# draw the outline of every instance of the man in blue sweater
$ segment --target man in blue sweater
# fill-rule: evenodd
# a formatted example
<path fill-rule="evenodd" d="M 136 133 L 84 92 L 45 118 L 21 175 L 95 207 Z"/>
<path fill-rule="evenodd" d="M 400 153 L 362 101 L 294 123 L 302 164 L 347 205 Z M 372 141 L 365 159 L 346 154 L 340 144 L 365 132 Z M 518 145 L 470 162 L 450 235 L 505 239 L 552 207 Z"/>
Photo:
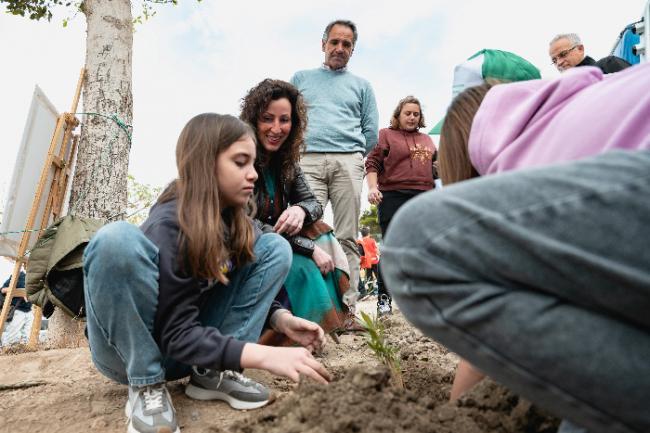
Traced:
<path fill-rule="evenodd" d="M 349 72 L 346 66 L 354 50 L 358 35 L 355 23 L 345 20 L 336 20 L 327 25 L 322 38 L 322 47 L 325 57 L 323 65 L 315 69 L 299 71 L 291 78 L 291 82 L 301 91 L 307 103 L 309 120 L 306 137 L 306 148 L 300 163 L 310 185 L 323 208 L 331 201 L 334 218 L 335 233 L 345 252 L 349 263 L 351 287 L 356 290 L 359 274 L 359 254 L 355 242 L 358 232 L 361 192 L 364 173 L 364 156 L 377 144 L 378 124 L 378 115 L 374 92 L 368 81 Z"/>

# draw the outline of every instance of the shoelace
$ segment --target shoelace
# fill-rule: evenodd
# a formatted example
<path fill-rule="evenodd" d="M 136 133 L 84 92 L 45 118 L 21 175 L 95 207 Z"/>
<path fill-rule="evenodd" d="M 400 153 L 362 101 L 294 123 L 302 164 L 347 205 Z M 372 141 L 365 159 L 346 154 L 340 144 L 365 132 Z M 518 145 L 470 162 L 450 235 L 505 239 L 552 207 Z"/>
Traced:
<path fill-rule="evenodd" d="M 143 391 L 144 403 L 144 409 L 148 411 L 159 409 L 163 409 L 163 387 L 158 387 L 154 388 L 152 387 L 148 387 Z"/>
<path fill-rule="evenodd" d="M 254 384 L 254 382 L 253 381 L 242 374 L 241 373 L 229 370 L 227 370 L 222 373 L 245 386 L 250 386 Z"/>

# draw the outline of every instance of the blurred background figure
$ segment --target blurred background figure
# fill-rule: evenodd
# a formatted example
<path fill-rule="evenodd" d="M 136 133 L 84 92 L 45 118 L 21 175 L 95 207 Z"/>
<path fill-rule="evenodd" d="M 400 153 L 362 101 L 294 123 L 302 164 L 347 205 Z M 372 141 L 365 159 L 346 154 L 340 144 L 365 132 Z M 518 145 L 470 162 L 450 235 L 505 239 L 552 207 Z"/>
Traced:
<path fill-rule="evenodd" d="M 361 296 L 363 297 L 373 293 L 379 278 L 379 272 L 378 268 L 379 260 L 379 249 L 376 242 L 370 234 L 370 231 L 368 227 L 361 227 L 361 233 L 362 237 L 357 242 L 360 248 L 360 252 L 361 256 L 360 261 L 360 266 L 363 273 L 363 279 L 360 278 L 360 286 L 359 291 Z"/>
<path fill-rule="evenodd" d="M 34 317 L 31 304 L 24 297 L 13 297 L 4 331 L 1 338 L 1 345 L 4 346 L 15 344 L 25 344 L 28 342 Z M 9 276 L 2 286 L 0 297 L 0 302 L 3 304 L 5 300 L 5 295 L 10 284 L 11 277 Z M 21 270 L 18 279 L 17 288 L 25 289 L 25 272 Z"/>
<path fill-rule="evenodd" d="M 549 54 L 552 64 L 555 65 L 559 72 L 563 72 L 574 67 L 589 66 L 595 66 L 601 69 L 605 74 L 617 72 L 632 65 L 625 60 L 616 56 L 608 56 L 596 61 L 591 57 L 585 54 L 585 49 L 579 36 L 574 33 L 556 35 L 549 44 Z"/>

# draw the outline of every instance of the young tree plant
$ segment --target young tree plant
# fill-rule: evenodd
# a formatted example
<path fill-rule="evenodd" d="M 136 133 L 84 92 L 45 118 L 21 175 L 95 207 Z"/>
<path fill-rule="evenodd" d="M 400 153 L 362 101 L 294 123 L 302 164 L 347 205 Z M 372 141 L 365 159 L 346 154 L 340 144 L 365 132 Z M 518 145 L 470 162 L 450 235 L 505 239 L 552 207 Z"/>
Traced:
<path fill-rule="evenodd" d="M 386 332 L 383 323 L 375 316 L 372 317 L 361 310 L 359 322 L 365 329 L 366 342 L 377 358 L 385 365 L 389 368 L 394 386 L 403 390 L 404 384 L 399 359 L 399 354 L 397 349 L 390 345 L 386 338 Z"/>

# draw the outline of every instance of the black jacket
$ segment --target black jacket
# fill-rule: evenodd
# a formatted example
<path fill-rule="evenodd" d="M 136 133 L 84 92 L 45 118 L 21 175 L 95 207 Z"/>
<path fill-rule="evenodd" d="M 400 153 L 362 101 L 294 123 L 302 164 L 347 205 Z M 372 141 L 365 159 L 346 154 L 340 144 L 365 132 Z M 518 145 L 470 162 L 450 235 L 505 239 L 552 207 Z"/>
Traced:
<path fill-rule="evenodd" d="M 576 67 L 589 66 L 596 66 L 596 61 L 592 58 L 591 57 L 586 55 L 582 61 L 578 64 L 577 63 Z"/>
<path fill-rule="evenodd" d="M 596 61 L 589 56 L 585 56 L 582 62 L 581 62 L 575 67 L 588 66 L 595 66 L 601 69 L 604 74 L 614 73 L 622 70 L 632 65 L 625 60 L 616 56 L 608 56 Z"/>
<path fill-rule="evenodd" d="M 276 185 L 276 191 L 281 190 L 281 195 L 277 195 L 272 201 L 265 185 L 264 173 L 263 169 L 258 168 L 259 177 L 255 185 L 255 197 L 257 208 L 256 218 L 266 224 L 273 226 L 283 211 L 289 207 L 295 205 L 301 207 L 305 212 L 304 227 L 320 219 L 323 214 L 323 210 L 310 187 L 301 168 L 296 163 L 294 176 L 293 180 L 279 179 L 279 189 Z M 314 249 L 314 242 L 309 238 L 297 235 L 287 238 L 294 252 L 311 257 Z"/>

